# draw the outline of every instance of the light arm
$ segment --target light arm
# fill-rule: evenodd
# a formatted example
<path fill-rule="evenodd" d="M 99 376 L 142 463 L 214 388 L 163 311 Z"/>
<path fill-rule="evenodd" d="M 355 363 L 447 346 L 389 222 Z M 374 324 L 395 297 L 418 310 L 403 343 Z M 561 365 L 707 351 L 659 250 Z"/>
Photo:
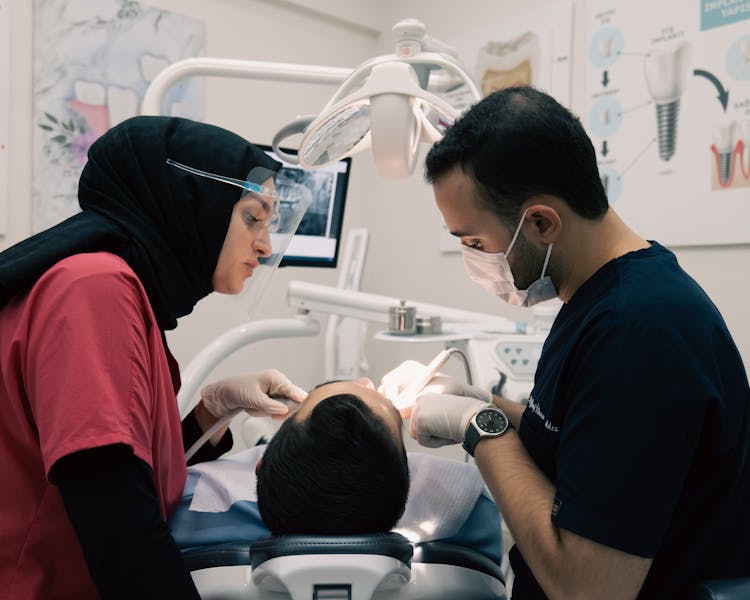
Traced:
<path fill-rule="evenodd" d="M 161 115 L 161 104 L 168 90 L 179 81 L 188 77 L 201 76 L 212 76 L 298 83 L 310 83 L 336 85 L 342 83 L 353 70 L 345 68 L 261 61 L 251 61 L 217 58 L 196 57 L 175 62 L 164 69 L 153 79 L 145 93 L 140 114 L 147 115 Z"/>

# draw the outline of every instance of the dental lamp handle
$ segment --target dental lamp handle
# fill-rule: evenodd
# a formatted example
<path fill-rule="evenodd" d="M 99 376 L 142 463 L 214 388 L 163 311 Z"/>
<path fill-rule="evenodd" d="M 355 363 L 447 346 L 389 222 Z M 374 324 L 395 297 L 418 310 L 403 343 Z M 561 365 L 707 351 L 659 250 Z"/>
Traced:
<path fill-rule="evenodd" d="M 274 152 L 278 158 L 291 164 L 298 165 L 299 161 L 298 155 L 289 154 L 283 151 L 280 146 L 284 139 L 292 135 L 301 134 L 309 125 L 315 119 L 316 115 L 303 115 L 297 117 L 292 121 L 280 129 L 274 136 L 272 140 L 272 147 Z"/>

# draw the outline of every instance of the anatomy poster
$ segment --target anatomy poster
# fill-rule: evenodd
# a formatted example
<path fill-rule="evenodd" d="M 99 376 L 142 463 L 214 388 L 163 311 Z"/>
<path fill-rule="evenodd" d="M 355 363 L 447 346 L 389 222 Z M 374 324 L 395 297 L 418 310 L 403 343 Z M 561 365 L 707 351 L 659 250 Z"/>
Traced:
<path fill-rule="evenodd" d="M 55 224 L 78 211 L 77 182 L 87 158 L 87 151 L 92 142 L 113 126 L 139 113 L 141 100 L 150 81 L 166 66 L 180 59 L 203 54 L 205 29 L 200 21 L 129 0 L 36 0 L 34 13 L 33 210 L 32 225 L 35 232 Z M 166 96 L 161 113 L 200 119 L 202 111 L 202 94 L 198 81 L 188 79 L 172 87 Z"/>
<path fill-rule="evenodd" d="M 550 94 L 565 106 L 570 106 L 572 37 L 573 33 L 573 5 L 569 0 L 548 5 L 544 9 L 516 18 L 483 19 L 480 25 L 444 40 L 457 50 L 463 64 L 478 86 L 484 96 L 503 88 L 519 84 L 532 85 Z M 448 233 L 447 229 L 443 223 L 439 248 L 444 252 L 457 252 L 461 249 L 458 241 Z M 462 106 L 455 98 L 449 98 L 454 105 Z"/>
<path fill-rule="evenodd" d="M 674 246 L 750 243 L 750 227 L 746 226 L 750 212 L 750 2 L 743 0 L 588 0 L 586 22 L 587 106 L 581 117 L 596 146 L 601 178 L 613 207 L 641 235 Z"/>
<path fill-rule="evenodd" d="M 9 193 L 8 148 L 10 111 L 9 107 L 10 97 L 10 30 L 10 11 L 9 0 L 0 0 L 0 235 L 7 234 L 8 206 Z"/>

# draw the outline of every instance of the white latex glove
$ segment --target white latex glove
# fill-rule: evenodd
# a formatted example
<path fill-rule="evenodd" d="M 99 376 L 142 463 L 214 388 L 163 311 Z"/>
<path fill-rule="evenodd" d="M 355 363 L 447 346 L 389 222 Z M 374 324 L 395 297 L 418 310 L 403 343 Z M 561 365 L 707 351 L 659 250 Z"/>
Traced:
<path fill-rule="evenodd" d="M 427 366 L 415 360 L 407 360 L 384 376 L 381 381 L 378 391 L 393 402 L 412 380 L 417 379 Z M 492 397 L 490 392 L 479 387 L 460 382 L 453 378 L 442 374 L 438 374 L 430 380 L 421 393 L 432 393 L 471 397 L 491 403 Z"/>
<path fill-rule="evenodd" d="M 410 423 L 410 436 L 423 446 L 430 447 L 438 447 L 449 444 L 462 443 L 470 420 L 475 413 L 482 408 L 488 406 L 488 402 L 465 396 L 428 393 L 420 395 L 417 399 L 412 412 Z"/>
<path fill-rule="evenodd" d="M 273 398 L 287 398 L 295 402 L 300 403 L 307 398 L 307 392 L 292 383 L 287 377 L 277 370 L 272 369 L 253 374 L 222 380 L 204 387 L 201 392 L 201 399 L 205 407 L 213 416 L 220 418 L 238 409 L 244 409 L 250 416 L 282 416 L 288 414 L 290 409 L 286 404 Z"/>

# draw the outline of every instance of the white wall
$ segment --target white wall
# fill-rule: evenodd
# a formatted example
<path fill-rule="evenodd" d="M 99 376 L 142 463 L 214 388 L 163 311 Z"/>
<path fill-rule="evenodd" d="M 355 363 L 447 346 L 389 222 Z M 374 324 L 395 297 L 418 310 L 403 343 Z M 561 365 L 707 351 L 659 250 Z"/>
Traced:
<path fill-rule="evenodd" d="M 452 32 L 468 29 L 476 22 L 514 17 L 555 2 L 551 0 L 477 0 L 460 6 L 447 0 L 360 0 L 347 2 L 287 0 L 151 0 L 147 3 L 205 20 L 207 28 L 207 55 L 212 56 L 353 67 L 369 57 L 391 48 L 390 26 L 403 17 L 416 17 L 425 22 L 432 37 L 449 38 Z M 481 291 L 465 277 L 459 254 L 440 255 L 438 248 L 439 215 L 435 209 L 430 188 L 422 181 L 421 162 L 412 178 L 397 180 L 380 180 L 369 157 L 360 154 L 354 158 L 344 227 L 369 227 L 370 245 L 362 286 L 365 291 L 512 316 L 526 315 L 521 309 L 510 310 Z M 206 80 L 206 120 L 234 130 L 252 140 L 268 144 L 276 129 L 296 114 L 319 111 L 332 90 L 324 87 L 217 80 Z M 13 0 L 11 109 L 9 234 L 0 241 L 3 248 L 30 234 L 32 35 L 32 1 Z M 750 326 L 745 310 L 750 303 L 750 284 L 747 280 L 750 247 L 675 248 L 681 263 L 707 291 L 723 313 L 746 361 L 750 365 Z M 322 379 L 322 335 L 312 339 L 264 342 L 235 354 L 214 372 L 215 377 L 273 366 L 283 369 L 302 386 L 311 386 Z M 247 317 L 233 299 L 215 295 L 202 301 L 169 337 L 171 348 L 183 366 L 220 332 L 242 322 Z M 293 278 L 334 285 L 338 274 L 333 270 L 290 268 L 278 271 L 255 318 L 289 316 L 294 312 L 286 306 L 286 283 Z M 440 348 L 434 344 L 410 345 L 370 341 L 367 350 L 375 380 L 406 357 L 428 359 Z M 583 109 L 583 69 L 573 71 L 573 109 Z M 577 39 L 573 55 L 582 56 L 583 2 L 577 2 Z M 370 325 L 370 336 L 378 328 Z"/>

